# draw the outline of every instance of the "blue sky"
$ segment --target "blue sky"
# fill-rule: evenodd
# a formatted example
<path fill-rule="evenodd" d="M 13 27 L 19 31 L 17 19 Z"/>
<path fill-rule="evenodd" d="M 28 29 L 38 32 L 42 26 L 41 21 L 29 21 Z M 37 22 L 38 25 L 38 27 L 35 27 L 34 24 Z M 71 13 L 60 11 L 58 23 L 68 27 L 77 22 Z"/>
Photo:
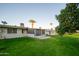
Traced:
<path fill-rule="evenodd" d="M 0 25 L 2 20 L 7 21 L 8 24 L 11 25 L 18 25 L 18 27 L 20 23 L 24 23 L 25 25 L 25 27 L 31 27 L 31 24 L 29 23 L 29 19 L 34 19 L 36 22 L 35 26 L 33 27 L 38 28 L 40 27 L 45 28 L 50 28 L 50 27 L 49 23 L 52 22 L 53 24 L 52 28 L 53 27 L 56 27 L 58 24 L 58 22 L 55 17 L 56 14 L 59 14 L 60 10 L 64 8 L 65 8 L 65 4 L 61 3 L 47 3 L 49 4 L 45 3 L 35 3 L 37 4 L 31 3 L 25 3 L 21 4 L 23 3 L 19 4 L 21 3 L 17 4 L 10 4 L 12 3 L 8 4 L 7 3 L 5 4 L 0 4 Z"/>

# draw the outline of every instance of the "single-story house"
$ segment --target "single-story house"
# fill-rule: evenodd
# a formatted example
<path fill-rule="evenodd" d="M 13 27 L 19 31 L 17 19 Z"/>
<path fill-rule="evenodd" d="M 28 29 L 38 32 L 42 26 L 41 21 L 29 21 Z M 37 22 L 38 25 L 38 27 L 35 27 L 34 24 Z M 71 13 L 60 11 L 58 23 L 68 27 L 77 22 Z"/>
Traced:
<path fill-rule="evenodd" d="M 11 38 L 22 37 L 27 35 L 27 28 L 19 26 L 15 26 L 7 25 L 0 25 L 0 39 L 3 38 L 1 39 L 7 38 Z"/>
<path fill-rule="evenodd" d="M 45 35 L 51 35 L 51 33 L 52 31 L 47 29 L 43 29 L 31 28 L 24 27 L 24 24 L 22 23 L 21 22 L 20 26 L 16 26 L 8 25 L 4 25 L 0 24 L 0 39 L 11 38 L 21 37 L 30 36 L 31 37 Z"/>

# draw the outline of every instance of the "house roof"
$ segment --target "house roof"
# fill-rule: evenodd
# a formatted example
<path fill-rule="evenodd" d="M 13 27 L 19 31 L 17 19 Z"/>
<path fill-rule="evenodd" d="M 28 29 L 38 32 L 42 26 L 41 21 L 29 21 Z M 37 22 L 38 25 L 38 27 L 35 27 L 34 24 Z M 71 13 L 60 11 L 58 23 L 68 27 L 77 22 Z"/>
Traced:
<path fill-rule="evenodd" d="M 13 25 L 6 25 L 0 24 L 0 28 L 12 28 L 23 29 L 29 29 L 27 30 L 32 29 L 41 30 L 39 28 L 30 28 L 24 27 Z M 43 29 L 42 30 L 46 30 L 44 29 Z"/>
<path fill-rule="evenodd" d="M 4 25 L 0 24 L 0 28 L 13 28 L 24 29 L 28 29 L 25 27 L 18 26 L 10 25 Z"/>

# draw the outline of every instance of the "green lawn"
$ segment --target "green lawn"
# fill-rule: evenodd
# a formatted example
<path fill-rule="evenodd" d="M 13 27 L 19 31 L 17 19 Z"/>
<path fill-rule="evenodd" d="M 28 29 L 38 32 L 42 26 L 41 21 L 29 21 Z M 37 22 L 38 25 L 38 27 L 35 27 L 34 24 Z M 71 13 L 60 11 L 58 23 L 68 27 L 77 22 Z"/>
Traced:
<path fill-rule="evenodd" d="M 43 40 L 39 40 L 34 38 L 25 37 L 27 38 L 18 38 L 12 39 L 10 40 L 11 39 L 6 40 L 8 39 L 2 40 L 0 40 L 0 55 L 7 55 L 16 56 L 14 55 L 21 56 L 79 56 L 79 34 L 75 34 L 71 35 L 65 35 L 64 37 L 56 36 L 52 36 L 51 38 Z"/>

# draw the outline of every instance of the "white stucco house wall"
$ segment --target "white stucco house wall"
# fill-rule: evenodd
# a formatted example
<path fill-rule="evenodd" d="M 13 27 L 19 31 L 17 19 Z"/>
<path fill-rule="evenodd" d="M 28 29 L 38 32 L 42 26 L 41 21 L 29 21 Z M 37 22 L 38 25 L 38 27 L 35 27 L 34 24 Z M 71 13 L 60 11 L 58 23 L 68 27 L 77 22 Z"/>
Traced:
<path fill-rule="evenodd" d="M 0 39 L 11 38 L 22 37 L 27 36 L 27 32 L 26 28 L 17 26 L 13 26 L 5 25 L 0 25 Z"/>
<path fill-rule="evenodd" d="M 24 24 L 20 24 L 20 26 L 16 26 L 8 25 L 4 25 L 0 24 L 0 39 L 12 38 L 23 37 L 30 36 L 28 37 L 40 36 L 44 35 L 44 36 L 48 35 L 52 35 L 52 32 L 54 35 L 53 31 L 52 31 L 48 29 L 41 29 L 33 28 L 35 29 L 31 28 L 24 27 Z"/>

